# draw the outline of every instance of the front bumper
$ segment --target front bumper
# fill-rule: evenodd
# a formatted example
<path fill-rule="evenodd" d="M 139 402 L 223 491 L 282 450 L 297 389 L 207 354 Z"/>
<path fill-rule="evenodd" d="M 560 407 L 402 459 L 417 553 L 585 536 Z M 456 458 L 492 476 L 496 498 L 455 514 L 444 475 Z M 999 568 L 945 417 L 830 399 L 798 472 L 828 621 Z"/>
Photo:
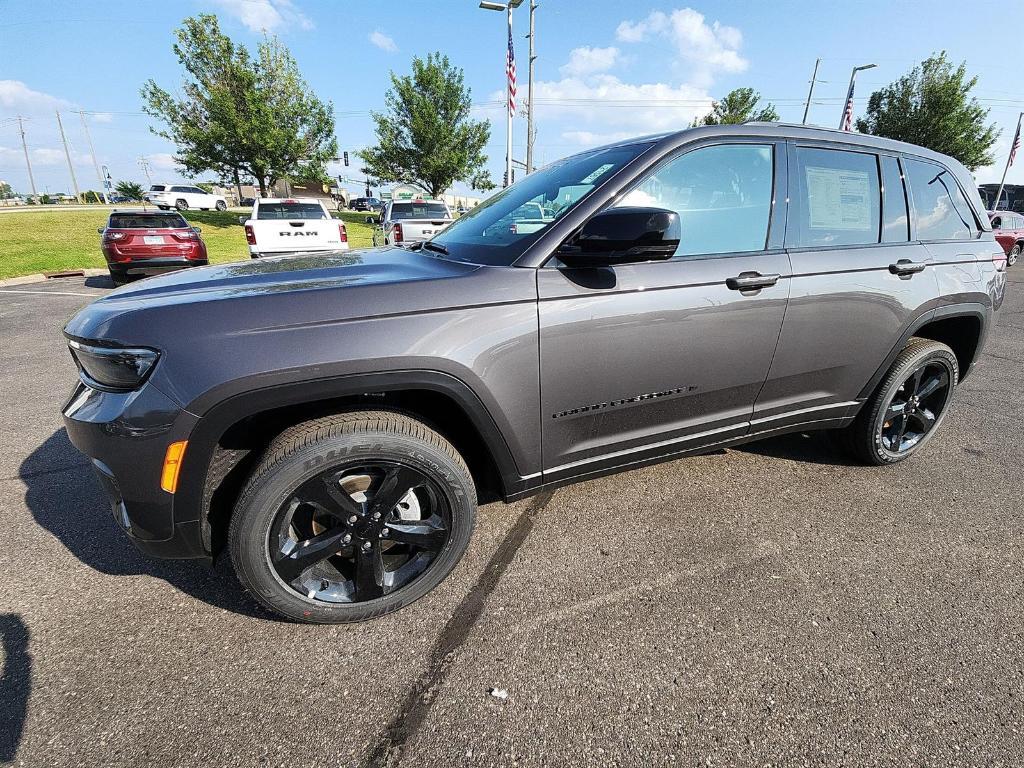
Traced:
<path fill-rule="evenodd" d="M 175 510 L 175 496 L 160 489 L 160 479 L 165 452 L 170 443 L 187 439 L 197 420 L 149 382 L 135 392 L 119 393 L 101 391 L 79 382 L 62 412 L 66 428 L 72 444 L 90 459 L 101 484 L 107 494 L 115 521 L 141 550 L 154 556 L 174 558 L 206 558 L 199 516 L 196 511 Z"/>

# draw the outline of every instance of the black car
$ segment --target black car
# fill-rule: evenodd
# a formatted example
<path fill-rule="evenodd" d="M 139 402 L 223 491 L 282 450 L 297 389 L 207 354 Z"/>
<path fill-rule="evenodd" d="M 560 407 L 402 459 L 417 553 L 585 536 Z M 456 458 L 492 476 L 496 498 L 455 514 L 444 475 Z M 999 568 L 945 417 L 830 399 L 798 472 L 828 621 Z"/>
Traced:
<path fill-rule="evenodd" d="M 78 313 L 64 329 L 81 377 L 62 414 L 72 443 L 90 459 L 111 501 L 114 519 L 141 549 L 156 555 L 210 560 L 226 548 L 241 582 L 267 607 L 298 622 L 346 622 L 382 616 L 426 595 L 452 571 L 470 544 L 478 499 L 514 500 L 579 480 L 786 433 L 832 429 L 855 461 L 884 467 L 919 455 L 938 432 L 958 384 L 974 372 L 1004 298 L 1007 265 L 970 174 L 957 160 L 920 147 L 873 136 L 770 123 L 695 128 L 589 150 L 536 171 L 411 248 L 386 247 L 218 265 L 160 276 L 99 299 Z M 674 534 L 641 517 L 622 521 L 643 541 Z M 586 517 L 564 517 L 565 539 L 543 545 L 571 551 L 574 526 L 589 525 Z M 772 493 L 738 479 L 722 492 Z M 906 483 L 908 469 L 878 483 Z M 885 514 L 900 516 L 900 494 Z M 652 505 L 666 495 L 650 488 Z"/>
<path fill-rule="evenodd" d="M 362 197 L 352 199 L 349 204 L 349 209 L 356 211 L 376 211 L 380 209 L 382 205 L 381 201 L 379 199 L 370 197 Z"/>

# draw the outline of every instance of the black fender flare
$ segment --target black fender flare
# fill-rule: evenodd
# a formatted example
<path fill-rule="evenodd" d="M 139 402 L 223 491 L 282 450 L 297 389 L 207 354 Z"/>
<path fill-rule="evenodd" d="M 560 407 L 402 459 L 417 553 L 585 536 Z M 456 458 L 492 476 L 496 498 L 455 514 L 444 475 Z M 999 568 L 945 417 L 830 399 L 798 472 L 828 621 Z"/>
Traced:
<path fill-rule="evenodd" d="M 278 408 L 319 402 L 349 396 L 388 391 L 419 389 L 441 393 L 452 399 L 468 417 L 490 452 L 506 497 L 524 488 L 526 481 L 521 475 L 505 439 L 483 402 L 465 382 L 447 373 L 429 370 L 399 370 L 379 373 L 352 374 L 262 387 L 236 393 L 205 409 L 191 432 L 180 476 L 188 480 L 179 487 L 175 500 L 175 523 L 200 519 L 203 514 L 208 469 L 221 437 L 233 426 L 245 418 Z"/>

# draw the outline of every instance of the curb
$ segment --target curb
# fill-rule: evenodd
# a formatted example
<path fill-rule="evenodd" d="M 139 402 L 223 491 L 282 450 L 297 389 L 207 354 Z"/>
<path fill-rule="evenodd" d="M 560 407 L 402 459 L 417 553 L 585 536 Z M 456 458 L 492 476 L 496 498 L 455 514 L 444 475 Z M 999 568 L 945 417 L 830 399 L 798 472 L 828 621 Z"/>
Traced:
<path fill-rule="evenodd" d="M 50 281 L 58 281 L 63 278 L 48 278 L 44 275 L 39 273 L 0 280 L 0 287 L 13 286 Z M 107 269 L 93 268 L 83 269 L 86 277 L 99 276 L 108 274 Z"/>

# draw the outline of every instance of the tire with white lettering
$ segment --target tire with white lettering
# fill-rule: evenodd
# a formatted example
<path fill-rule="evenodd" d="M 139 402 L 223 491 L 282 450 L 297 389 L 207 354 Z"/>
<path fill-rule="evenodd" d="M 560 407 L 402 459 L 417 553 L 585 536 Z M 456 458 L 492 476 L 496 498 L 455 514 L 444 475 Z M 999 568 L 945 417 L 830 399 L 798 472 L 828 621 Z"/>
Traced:
<path fill-rule="evenodd" d="M 344 623 L 372 619 L 405 607 L 429 592 L 447 577 L 465 553 L 474 527 L 477 501 L 474 483 L 463 459 L 448 441 L 421 422 L 400 412 L 369 411 L 338 414 L 292 426 L 272 442 L 238 498 L 229 528 L 228 545 L 236 573 L 247 590 L 268 609 L 290 620 L 313 623 Z"/>

